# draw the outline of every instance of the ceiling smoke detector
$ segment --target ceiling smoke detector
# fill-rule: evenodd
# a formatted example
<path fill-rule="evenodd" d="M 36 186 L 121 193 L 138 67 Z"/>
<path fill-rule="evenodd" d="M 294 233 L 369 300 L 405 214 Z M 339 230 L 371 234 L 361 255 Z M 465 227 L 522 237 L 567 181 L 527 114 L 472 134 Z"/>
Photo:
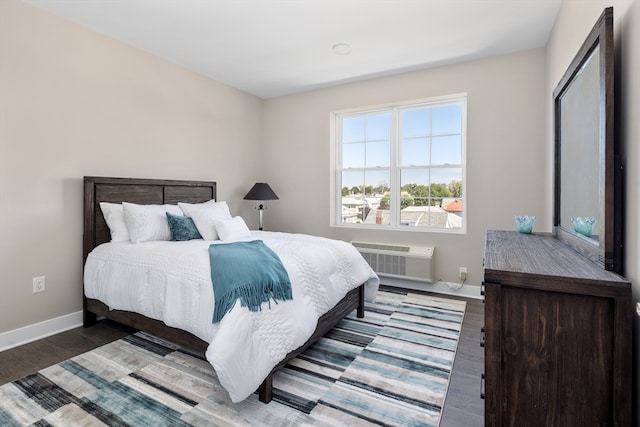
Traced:
<path fill-rule="evenodd" d="M 333 46 L 333 50 L 335 54 L 340 55 L 346 55 L 352 52 L 351 48 L 348 44 L 342 43 L 338 43 Z"/>

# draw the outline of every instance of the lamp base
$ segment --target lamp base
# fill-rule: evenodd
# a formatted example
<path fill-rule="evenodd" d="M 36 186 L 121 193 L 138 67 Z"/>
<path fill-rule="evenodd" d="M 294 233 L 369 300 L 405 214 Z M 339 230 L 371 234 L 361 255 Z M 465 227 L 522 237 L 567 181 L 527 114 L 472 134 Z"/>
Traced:
<path fill-rule="evenodd" d="M 263 213 L 264 207 L 261 203 L 258 208 L 259 212 L 259 230 L 262 231 L 263 229 Z"/>

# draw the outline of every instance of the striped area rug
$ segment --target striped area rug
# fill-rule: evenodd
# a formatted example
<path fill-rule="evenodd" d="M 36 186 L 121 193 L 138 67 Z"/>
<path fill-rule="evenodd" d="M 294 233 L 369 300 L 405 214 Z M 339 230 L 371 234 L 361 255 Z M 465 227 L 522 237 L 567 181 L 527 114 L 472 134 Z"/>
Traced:
<path fill-rule="evenodd" d="M 344 425 L 437 426 L 446 395 L 466 302 L 429 296 L 380 291 L 375 304 L 367 304 L 365 319 L 357 319 L 353 313 L 311 347 L 274 376 L 274 400 L 268 405 L 259 402 L 256 394 L 238 404 L 231 403 L 225 391 L 220 385 L 213 369 L 203 358 L 173 344 L 142 333 L 134 334 L 0 387 L 0 426 L 233 426 L 250 425 L 273 426 L 340 426 Z"/>

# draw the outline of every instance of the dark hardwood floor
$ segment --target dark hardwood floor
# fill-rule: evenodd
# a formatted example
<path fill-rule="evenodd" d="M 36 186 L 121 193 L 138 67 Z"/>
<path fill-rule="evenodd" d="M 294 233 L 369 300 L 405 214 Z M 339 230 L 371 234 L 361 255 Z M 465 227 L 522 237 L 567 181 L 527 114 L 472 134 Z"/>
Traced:
<path fill-rule="evenodd" d="M 440 427 L 467 427 L 484 426 L 484 400 L 480 398 L 481 390 L 480 376 L 484 371 L 484 349 L 480 346 L 481 336 L 481 329 L 484 324 L 484 304 L 481 300 L 462 298 L 457 298 L 467 301 L 466 310 L 450 382 L 441 420 Z"/>
<path fill-rule="evenodd" d="M 455 298 L 468 301 L 461 334 L 440 426 L 445 427 L 471 427 L 484 425 L 484 402 L 480 397 L 480 376 L 484 369 L 484 352 L 480 345 L 480 329 L 484 322 L 484 304 L 479 300 L 463 298 Z M 131 333 L 132 329 L 108 320 L 104 320 L 89 328 L 78 328 L 11 349 L 0 353 L 0 384 L 6 383 L 123 337 Z M 443 295 L 436 296 L 447 297 Z"/>
<path fill-rule="evenodd" d="M 133 333 L 132 329 L 109 320 L 103 320 L 93 327 L 87 328 L 80 327 L 7 350 L 0 353 L 0 384 L 4 384 L 93 349 Z"/>

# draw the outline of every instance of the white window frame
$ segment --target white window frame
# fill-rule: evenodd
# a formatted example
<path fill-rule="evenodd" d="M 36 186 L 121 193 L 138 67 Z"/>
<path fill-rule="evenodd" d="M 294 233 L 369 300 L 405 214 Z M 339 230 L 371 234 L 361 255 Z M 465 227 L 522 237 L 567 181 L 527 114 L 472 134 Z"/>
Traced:
<path fill-rule="evenodd" d="M 467 195 L 468 191 L 466 175 L 467 129 L 467 93 L 462 93 L 365 107 L 335 111 L 330 113 L 330 150 L 331 154 L 330 169 L 330 226 L 342 228 L 440 233 L 467 234 L 467 216 L 468 212 Z M 434 106 L 443 105 L 457 103 L 461 104 L 461 137 L 462 151 L 461 156 L 462 190 L 462 227 L 458 228 L 428 227 L 411 227 L 400 224 L 400 206 L 399 199 L 401 170 L 406 168 L 399 163 L 400 140 L 399 111 L 408 108 L 423 106 Z M 342 117 L 368 114 L 392 109 L 391 164 L 390 187 L 398 193 L 396 202 L 391 204 L 390 224 L 369 225 L 364 223 L 342 223 L 342 187 L 341 183 L 342 161 L 342 142 L 339 123 Z"/>

